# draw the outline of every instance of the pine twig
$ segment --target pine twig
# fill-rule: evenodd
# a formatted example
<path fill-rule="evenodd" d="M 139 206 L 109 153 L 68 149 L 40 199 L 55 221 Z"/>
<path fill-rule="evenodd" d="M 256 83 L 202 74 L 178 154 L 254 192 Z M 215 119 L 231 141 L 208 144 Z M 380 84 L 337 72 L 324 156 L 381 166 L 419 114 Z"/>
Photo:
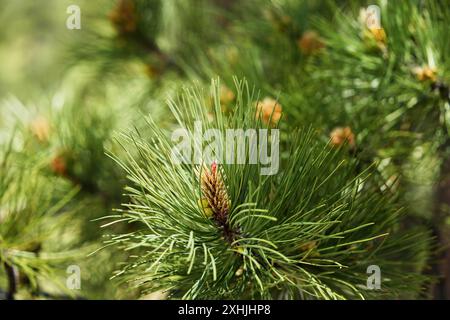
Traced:
<path fill-rule="evenodd" d="M 8 289 L 6 299 L 9 300 L 14 300 L 14 296 L 17 291 L 17 283 L 14 268 L 8 264 L 9 263 L 3 262 L 8 281 Z"/>

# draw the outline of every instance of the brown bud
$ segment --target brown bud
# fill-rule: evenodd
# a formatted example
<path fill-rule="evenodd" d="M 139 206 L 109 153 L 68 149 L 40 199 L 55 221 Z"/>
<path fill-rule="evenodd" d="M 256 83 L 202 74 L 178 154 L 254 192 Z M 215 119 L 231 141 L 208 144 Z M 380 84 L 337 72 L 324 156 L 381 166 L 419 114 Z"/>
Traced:
<path fill-rule="evenodd" d="M 317 32 L 308 30 L 310 31 L 305 31 L 302 36 L 298 41 L 298 45 L 303 54 L 307 55 L 311 55 L 317 53 L 322 50 L 325 46 L 323 39 L 319 36 Z"/>
<path fill-rule="evenodd" d="M 331 144 L 334 146 L 340 146 L 347 142 L 350 147 L 353 148 L 355 147 L 355 136 L 352 131 L 350 127 L 346 126 L 348 127 L 338 127 L 334 129 L 333 130 L 330 134 Z"/>

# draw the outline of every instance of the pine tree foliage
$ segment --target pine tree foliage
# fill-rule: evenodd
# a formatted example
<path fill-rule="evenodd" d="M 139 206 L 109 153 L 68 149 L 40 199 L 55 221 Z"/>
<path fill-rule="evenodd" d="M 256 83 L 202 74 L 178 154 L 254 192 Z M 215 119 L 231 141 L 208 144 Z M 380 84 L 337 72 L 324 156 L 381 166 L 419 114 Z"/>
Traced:
<path fill-rule="evenodd" d="M 78 190 L 69 186 L 63 181 L 54 177 L 46 177 L 40 173 L 42 164 L 30 167 L 24 160 L 13 148 L 13 139 L 1 153 L 0 169 L 0 261 L 5 270 L 8 288 L 8 294 L 11 299 L 22 286 L 30 288 L 31 292 L 39 295 L 38 288 L 40 282 L 43 278 L 51 281 L 62 290 L 67 290 L 62 280 L 61 264 L 83 255 L 81 248 L 77 248 L 74 239 L 77 233 L 76 229 L 66 225 L 71 220 L 72 225 L 76 224 L 74 217 L 84 208 L 82 202 L 74 203 L 73 200 Z M 73 295 L 68 290 L 66 294 Z"/>
<path fill-rule="evenodd" d="M 64 16 L 65 2 L 49 0 L 48 7 L 24 1 L 0 2 L 0 30 L 0 40 L 0 155 L 0 296 L 6 292 L 6 298 L 147 298 L 156 293 L 162 298 L 206 299 L 357 299 L 450 297 L 449 251 L 450 233 L 448 214 L 450 205 L 449 119 L 450 97 L 449 34 L 450 8 L 448 1 L 425 0 L 389 1 L 228 0 L 154 0 L 78 1 L 82 11 L 82 30 L 62 30 Z M 269 135 L 280 129 L 280 164 L 276 175 L 261 175 L 262 164 L 230 164 L 221 160 L 220 152 L 193 164 L 174 164 L 172 132 L 182 127 L 192 134 L 197 128 L 199 120 L 203 130 L 220 129 L 224 150 L 227 129 L 266 129 Z M 82 268 L 82 290 L 75 293 L 64 286 L 64 270 L 72 263 Z M 380 266 L 382 278 L 381 290 L 368 290 L 368 266 Z M 381 26 L 372 29 L 367 23 L 367 6 L 371 3 L 380 7 Z M 21 12 L 35 12 L 33 18 L 15 19 Z M 268 149 L 278 147 L 272 137 Z"/>
<path fill-rule="evenodd" d="M 131 201 L 119 215 L 111 217 L 116 222 L 140 223 L 137 232 L 115 236 L 110 240 L 125 250 L 137 250 L 141 253 L 120 272 L 120 276 L 146 291 L 167 290 L 171 297 L 196 298 L 311 298 L 334 299 L 371 297 L 372 293 L 365 288 L 367 276 L 366 270 L 369 265 L 379 264 L 388 280 L 382 294 L 388 297 L 397 297 L 421 288 L 423 279 L 418 273 L 425 258 L 429 240 L 424 233 L 405 233 L 398 229 L 400 213 L 388 190 L 382 191 L 377 185 L 372 183 L 368 171 L 357 175 L 354 162 L 342 157 L 342 152 L 329 145 L 316 142 L 312 131 L 302 130 L 290 134 L 285 146 L 281 172 L 272 176 L 260 176 L 258 165 L 216 163 L 200 165 L 176 165 L 170 160 L 172 143 L 165 132 L 161 131 L 156 123 L 148 119 L 154 135 L 151 140 L 142 139 L 137 132 L 125 135 L 120 141 L 127 151 L 132 144 L 138 151 L 138 156 L 130 156 L 126 162 L 118 161 L 128 174 L 130 184 L 127 190 Z M 213 85 L 211 98 L 214 121 L 208 123 L 204 94 L 194 89 L 187 89 L 177 102 L 171 102 L 171 107 L 181 126 L 193 129 L 193 119 L 203 119 L 206 127 L 224 129 L 264 128 L 261 119 L 255 120 L 256 110 L 253 97 L 246 82 L 237 82 L 236 104 L 229 119 L 223 116 L 220 103 L 220 85 Z"/>

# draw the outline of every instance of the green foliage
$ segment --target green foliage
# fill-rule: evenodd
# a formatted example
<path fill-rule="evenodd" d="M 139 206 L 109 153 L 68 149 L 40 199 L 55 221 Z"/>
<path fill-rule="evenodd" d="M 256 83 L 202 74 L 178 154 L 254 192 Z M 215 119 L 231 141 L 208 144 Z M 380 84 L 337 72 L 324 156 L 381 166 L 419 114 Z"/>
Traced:
<path fill-rule="evenodd" d="M 83 207 L 81 203 L 76 203 L 72 201 L 78 191 L 60 179 L 52 177 L 45 177 L 40 172 L 40 165 L 30 167 L 12 148 L 12 142 L 1 154 L 0 169 L 0 264 L 20 274 L 18 281 L 23 282 L 33 290 L 37 291 L 39 278 L 45 278 L 58 284 L 61 289 L 66 289 L 57 273 L 61 273 L 61 265 L 82 252 L 75 248 L 73 239 L 76 235 L 76 230 L 66 224 L 70 221 L 72 225 L 76 223 L 75 217 Z"/>
<path fill-rule="evenodd" d="M 371 30 L 364 21 L 365 1 L 259 0 L 240 1 L 232 0 L 141 0 L 93 1 L 51 1 L 46 6 L 19 1 L 0 3 L 0 40 L 0 234 L 0 293 L 17 283 L 19 291 L 7 298 L 55 298 L 63 294 L 93 298 L 147 298 L 148 293 L 164 293 L 170 298 L 360 299 L 430 297 L 430 272 L 435 276 L 437 254 L 444 253 L 440 260 L 450 259 L 450 253 L 438 249 L 433 238 L 442 246 L 448 245 L 450 231 L 448 227 L 449 148 L 450 72 L 448 31 L 450 7 L 446 1 L 375 1 L 381 8 L 381 29 Z M 260 176 L 261 165 L 219 164 L 215 178 L 212 165 L 177 165 L 171 162 L 171 133 L 179 126 L 192 130 L 200 119 L 204 129 L 256 128 L 280 129 L 280 170 L 273 176 Z M 61 285 L 67 264 L 78 264 L 82 270 L 82 290 L 74 294 Z M 65 29 L 65 9 L 70 3 L 81 6 L 82 30 Z M 219 219 L 205 190 L 205 175 L 216 182 L 224 215 Z M 382 276 L 381 290 L 366 290 L 367 266 L 380 265 Z M 280 109 L 256 118 L 258 105 L 267 98 Z M 201 89 L 218 76 L 223 84 L 214 81 L 210 94 Z M 195 79 L 198 87 L 181 90 Z M 336 136 L 345 127 L 347 137 Z M 123 132 L 115 144 L 115 132 Z"/>
<path fill-rule="evenodd" d="M 150 142 L 135 133 L 126 136 L 120 140 L 126 151 L 133 145 L 138 151 L 139 156 L 130 156 L 127 162 L 118 161 L 128 174 L 131 185 L 127 189 L 131 201 L 120 215 L 112 216 L 115 222 L 140 223 L 136 232 L 114 236 L 111 241 L 125 250 L 138 250 L 139 254 L 119 274 L 145 291 L 168 290 L 171 297 L 196 298 L 313 298 L 332 299 L 373 297 L 373 292 L 365 288 L 367 266 L 379 264 L 388 280 L 380 296 L 398 297 L 410 292 L 420 291 L 423 279 L 419 274 L 429 241 L 424 233 L 404 233 L 398 230 L 399 209 L 395 205 L 389 190 L 382 191 L 371 180 L 367 172 L 355 174 L 355 162 L 347 159 L 329 145 L 317 142 L 310 131 L 299 131 L 289 135 L 290 146 L 286 148 L 281 172 L 271 176 L 260 176 L 258 165 L 246 164 L 242 165 L 226 164 L 220 165 L 231 204 L 228 220 L 229 226 L 237 235 L 231 239 L 203 211 L 197 201 L 202 198 L 197 165 L 176 165 L 171 160 L 172 143 L 156 123 L 148 119 L 154 135 Z M 188 90 L 172 107 L 180 126 L 192 128 L 192 120 L 202 120 L 206 128 L 219 128 L 225 134 L 225 129 L 262 128 L 261 122 L 255 119 L 255 109 L 246 82 L 238 84 L 237 99 L 233 114 L 228 118 L 223 117 L 219 98 L 220 86 L 214 84 L 212 91 L 214 122 L 207 123 L 205 98 L 198 90 Z"/>

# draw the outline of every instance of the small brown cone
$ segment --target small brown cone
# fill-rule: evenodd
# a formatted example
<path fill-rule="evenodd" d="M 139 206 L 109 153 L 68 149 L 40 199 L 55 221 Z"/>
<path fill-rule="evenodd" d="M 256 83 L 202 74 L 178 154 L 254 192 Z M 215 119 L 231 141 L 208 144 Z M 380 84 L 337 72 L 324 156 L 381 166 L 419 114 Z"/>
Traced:
<path fill-rule="evenodd" d="M 302 36 L 298 41 L 298 45 L 302 53 L 306 55 L 311 55 L 317 53 L 322 50 L 325 46 L 325 45 L 322 38 L 320 37 L 318 33 L 314 31 L 309 30 L 304 32 Z"/>
<path fill-rule="evenodd" d="M 436 82 L 437 78 L 436 73 L 436 68 L 431 67 L 427 65 L 425 65 L 425 66 L 413 68 L 413 72 L 416 76 L 419 81 L 428 81 Z"/>
<path fill-rule="evenodd" d="M 230 207 L 230 203 L 226 187 L 223 180 L 221 173 L 218 169 L 218 165 L 214 162 L 211 166 L 211 169 L 205 167 L 201 175 L 201 186 L 202 192 L 204 197 L 208 203 L 208 207 L 212 210 L 213 217 L 219 224 L 223 226 L 228 224 L 228 215 Z"/>

